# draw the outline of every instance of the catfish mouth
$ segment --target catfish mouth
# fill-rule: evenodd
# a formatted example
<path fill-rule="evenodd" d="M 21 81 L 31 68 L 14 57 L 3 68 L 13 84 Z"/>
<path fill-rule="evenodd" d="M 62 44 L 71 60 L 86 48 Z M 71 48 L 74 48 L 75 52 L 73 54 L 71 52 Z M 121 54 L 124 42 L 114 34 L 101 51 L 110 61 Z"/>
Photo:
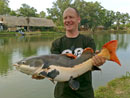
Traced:
<path fill-rule="evenodd" d="M 18 64 L 18 63 L 13 64 L 13 66 L 15 66 L 15 68 L 21 72 L 27 74 L 27 75 L 34 75 L 35 78 L 37 74 L 42 71 L 41 70 L 43 66 L 40 66 L 40 67 L 30 66 L 30 65 L 25 65 L 25 64 Z M 43 78 L 43 76 L 41 78 Z M 34 74 L 35 74 L 35 75 Z M 40 77 L 40 76 L 39 76 Z"/>
<path fill-rule="evenodd" d="M 29 65 L 20 64 L 16 63 L 12 65 L 16 67 L 15 68 L 21 72 L 26 73 L 24 74 L 30 75 L 34 74 L 37 69 L 38 68 L 27 66 Z"/>
<path fill-rule="evenodd" d="M 18 65 L 20 64 L 17 63 L 13 64 L 13 66 L 20 66 Z"/>

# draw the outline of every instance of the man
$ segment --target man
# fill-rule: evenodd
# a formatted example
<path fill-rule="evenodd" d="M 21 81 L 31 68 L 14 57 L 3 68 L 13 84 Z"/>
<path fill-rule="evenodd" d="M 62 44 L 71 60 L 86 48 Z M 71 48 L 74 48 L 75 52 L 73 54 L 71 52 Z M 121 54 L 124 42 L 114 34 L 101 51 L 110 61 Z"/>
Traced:
<path fill-rule="evenodd" d="M 80 56 L 84 48 L 89 47 L 93 48 L 94 50 L 96 49 L 95 46 L 94 40 L 92 38 L 79 34 L 78 27 L 79 22 L 80 24 L 80 17 L 78 11 L 75 9 L 70 7 L 66 9 L 65 10 L 63 14 L 63 20 L 64 26 L 66 30 L 66 35 L 62 37 L 55 40 L 52 44 L 51 52 L 54 54 L 68 53 L 72 53 L 77 56 Z M 76 91 L 73 90 L 69 87 L 68 82 L 58 82 L 55 88 L 55 90 L 54 94 L 55 98 L 94 98 L 94 94 L 92 84 L 92 80 L 91 71 L 88 72 L 77 78 L 75 79 L 78 80 L 80 84 L 80 88 Z M 104 64 L 105 60 L 105 59 L 96 55 L 92 58 L 93 60 L 93 65 L 98 66 Z M 67 63 L 66 61 L 65 63 Z"/>

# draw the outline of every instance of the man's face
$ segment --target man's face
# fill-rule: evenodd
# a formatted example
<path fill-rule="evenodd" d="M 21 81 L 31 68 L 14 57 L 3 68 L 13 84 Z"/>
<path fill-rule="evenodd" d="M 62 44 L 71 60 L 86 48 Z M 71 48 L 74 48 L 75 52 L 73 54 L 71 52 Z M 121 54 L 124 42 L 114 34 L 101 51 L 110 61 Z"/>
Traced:
<path fill-rule="evenodd" d="M 65 10 L 63 14 L 63 20 L 64 26 L 66 30 L 66 31 L 70 31 L 71 32 L 77 30 L 78 30 L 78 25 L 80 22 L 80 18 L 77 14 L 75 10 L 73 8 L 69 8 Z"/>

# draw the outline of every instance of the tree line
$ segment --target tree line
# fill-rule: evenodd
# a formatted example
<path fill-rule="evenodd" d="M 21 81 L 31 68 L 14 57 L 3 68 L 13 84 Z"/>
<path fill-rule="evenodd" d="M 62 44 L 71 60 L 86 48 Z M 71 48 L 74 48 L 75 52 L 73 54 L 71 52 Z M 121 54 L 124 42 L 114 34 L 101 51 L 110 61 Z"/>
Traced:
<path fill-rule="evenodd" d="M 32 17 L 36 17 L 47 18 L 51 19 L 55 22 L 57 26 L 61 27 L 63 26 L 62 15 L 64 11 L 67 7 L 73 7 L 77 9 L 79 11 L 81 19 L 81 23 L 80 26 L 86 29 L 88 29 L 95 30 L 97 26 L 103 26 L 105 30 L 106 29 L 118 29 L 116 30 L 130 28 L 130 15 L 128 13 L 114 12 L 115 11 L 105 9 L 99 2 L 87 2 L 84 0 L 56 0 L 53 4 L 52 8 L 47 8 L 47 16 L 46 13 L 43 11 L 42 11 L 39 13 L 37 13 L 37 10 L 33 7 L 31 7 L 27 4 L 22 4 L 20 8 L 15 11 L 8 7 L 9 1 L 7 0 L 0 0 L 0 15 L 6 15 L 19 16 Z"/>

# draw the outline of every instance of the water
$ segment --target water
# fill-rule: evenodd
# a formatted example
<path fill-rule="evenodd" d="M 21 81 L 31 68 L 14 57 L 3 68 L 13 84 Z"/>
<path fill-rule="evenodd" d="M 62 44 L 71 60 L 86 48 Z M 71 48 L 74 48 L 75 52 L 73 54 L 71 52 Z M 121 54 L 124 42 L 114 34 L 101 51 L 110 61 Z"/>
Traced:
<path fill-rule="evenodd" d="M 26 75 L 17 71 L 17 70 L 11 65 L 17 61 L 21 60 L 22 58 L 34 55 L 49 54 L 50 54 L 50 49 L 52 41 L 58 37 L 54 36 L 34 36 L 30 37 L 0 37 L 0 98 L 53 98 L 53 93 L 55 85 L 53 83 L 46 79 L 42 80 L 37 80 L 31 79 L 31 76 Z M 126 74 L 126 72 L 130 72 L 130 64 L 129 60 L 130 56 L 130 34 L 102 34 L 98 35 L 92 35 L 92 36 L 95 40 L 97 47 L 97 49 L 101 49 L 101 46 L 105 43 L 111 40 L 118 40 L 118 45 L 117 54 L 120 60 L 122 65 L 121 67 L 119 66 L 115 63 L 108 61 L 102 66 L 101 67 L 102 71 L 94 71 L 93 74 L 93 85 L 96 90 L 99 86 L 101 86 L 106 85 L 108 81 L 112 80 L 112 79 L 120 77 Z"/>

